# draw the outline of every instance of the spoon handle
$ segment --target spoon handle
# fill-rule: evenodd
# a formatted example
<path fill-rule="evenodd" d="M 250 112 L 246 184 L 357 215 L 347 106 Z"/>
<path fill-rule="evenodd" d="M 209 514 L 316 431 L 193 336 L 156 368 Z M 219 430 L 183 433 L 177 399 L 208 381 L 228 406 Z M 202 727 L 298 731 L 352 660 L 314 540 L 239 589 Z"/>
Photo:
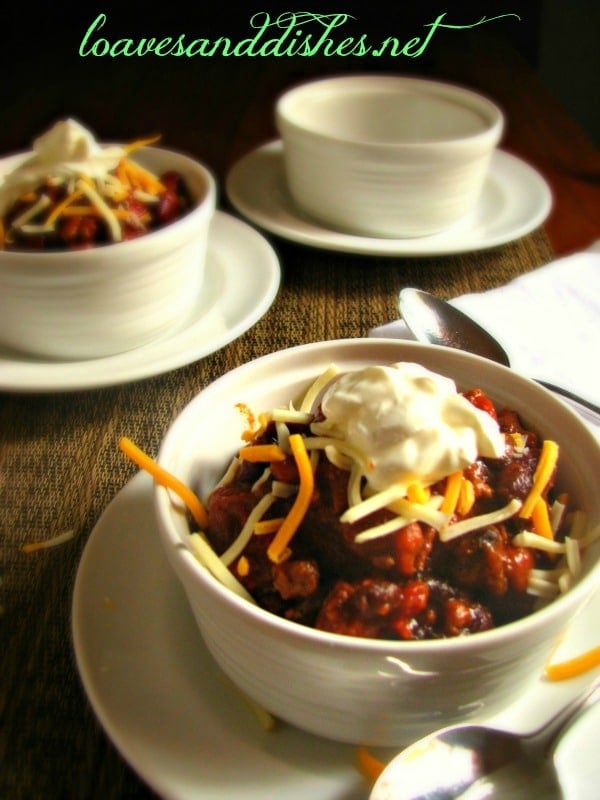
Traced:
<path fill-rule="evenodd" d="M 600 676 L 588 686 L 575 698 L 539 729 L 528 737 L 531 743 L 543 748 L 546 755 L 553 752 L 559 740 L 581 713 L 597 703 L 600 698 Z"/>
<path fill-rule="evenodd" d="M 600 408 L 590 401 L 577 395 L 562 387 L 537 379 L 535 379 L 536 382 L 554 393 L 561 395 L 572 402 L 577 407 L 576 410 L 596 424 L 600 425 Z"/>

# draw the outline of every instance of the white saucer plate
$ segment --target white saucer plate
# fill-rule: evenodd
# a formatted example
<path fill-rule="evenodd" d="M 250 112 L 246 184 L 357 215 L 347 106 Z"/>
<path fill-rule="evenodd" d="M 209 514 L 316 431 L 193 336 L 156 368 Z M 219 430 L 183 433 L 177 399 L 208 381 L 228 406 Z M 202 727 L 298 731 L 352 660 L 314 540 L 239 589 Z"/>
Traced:
<path fill-rule="evenodd" d="M 321 739 L 279 723 L 270 731 L 264 730 L 243 698 L 222 675 L 203 644 L 185 596 L 162 551 L 153 514 L 150 477 L 141 472 L 120 491 L 99 520 L 86 545 L 76 577 L 72 609 L 72 631 L 76 659 L 82 682 L 92 707 L 106 733 L 128 763 L 154 791 L 171 800 L 223 800 L 234 797 L 244 800 L 285 797 L 289 800 L 367 800 L 368 786 L 356 767 L 356 748 Z M 599 706 L 586 714 L 560 744 L 558 760 L 569 800 L 593 800 L 600 777 L 593 730 L 600 722 Z M 494 720 L 508 729 L 529 731 L 549 717 L 591 679 L 591 674 L 554 684 L 540 678 L 529 692 Z M 579 614 L 561 647 L 565 657 L 597 643 L 594 620 L 600 612 L 600 594 Z M 392 753 L 377 753 L 377 757 L 391 757 Z"/>
<path fill-rule="evenodd" d="M 282 141 L 277 140 L 259 147 L 240 159 L 229 172 L 225 185 L 228 198 L 238 212 L 255 224 L 271 233 L 300 244 L 334 251 L 381 256 L 438 256 L 482 250 L 508 243 L 525 235 L 543 223 L 551 210 L 552 196 L 548 184 L 538 172 L 519 158 L 501 150 L 495 151 L 492 157 L 489 172 L 476 208 L 448 231 L 428 237 L 397 239 L 363 237 L 328 229 L 306 216 L 295 206 L 287 188 L 284 173 Z"/>
<path fill-rule="evenodd" d="M 96 388 L 148 378 L 189 364 L 220 349 L 244 333 L 264 315 L 274 301 L 279 288 L 281 276 L 278 258 L 270 244 L 250 225 L 224 212 L 217 211 L 211 224 L 208 246 L 205 281 L 192 314 L 179 329 L 142 347 L 113 356 L 81 361 L 57 361 L 31 358 L 0 348 L 0 391 L 17 392 L 54 392 Z"/>

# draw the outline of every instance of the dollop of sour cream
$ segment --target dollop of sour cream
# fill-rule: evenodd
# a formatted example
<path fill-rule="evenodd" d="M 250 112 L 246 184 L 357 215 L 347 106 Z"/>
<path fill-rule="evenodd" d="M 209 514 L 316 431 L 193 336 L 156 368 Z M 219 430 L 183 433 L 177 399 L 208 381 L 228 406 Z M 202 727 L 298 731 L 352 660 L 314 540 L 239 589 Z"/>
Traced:
<path fill-rule="evenodd" d="M 125 154 L 125 149 L 118 145 L 103 146 L 98 143 L 92 133 L 74 119 L 69 118 L 57 122 L 48 130 L 34 140 L 31 155 L 24 160 L 11 172 L 3 176 L 0 186 L 0 215 L 4 213 L 23 194 L 38 187 L 45 178 L 86 175 L 93 178 L 102 177 L 116 168 L 119 161 Z"/>
<path fill-rule="evenodd" d="M 475 407 L 457 391 L 455 382 L 416 363 L 403 362 L 385 366 L 373 366 L 341 375 L 324 393 L 321 403 L 326 425 L 334 436 L 341 438 L 359 450 L 366 458 L 369 465 L 367 480 L 374 491 L 382 491 L 395 484 L 407 485 L 416 480 L 430 484 L 469 465 L 479 456 L 498 458 L 504 453 L 505 441 L 496 421 L 487 413 Z"/>

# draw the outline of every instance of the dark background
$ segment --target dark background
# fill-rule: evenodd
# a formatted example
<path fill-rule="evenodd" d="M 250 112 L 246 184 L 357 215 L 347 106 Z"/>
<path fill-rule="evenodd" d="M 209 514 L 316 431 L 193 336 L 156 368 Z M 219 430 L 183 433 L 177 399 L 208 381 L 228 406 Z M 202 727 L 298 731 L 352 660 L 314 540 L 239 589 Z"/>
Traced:
<path fill-rule="evenodd" d="M 600 122 L 598 110 L 600 6 L 596 1 L 534 0 L 414 2 L 399 0 L 393 3 L 343 1 L 335 3 L 184 3 L 178 0 L 112 2 L 67 0 L 63 2 L 5 3 L 0 16 L 0 62 L 3 78 L 0 82 L 1 143 L 4 149 L 21 149 L 29 143 L 15 140 L 11 131 L 13 120 L 26 121 L 33 137 L 59 116 L 73 115 L 92 125 L 101 138 L 135 137 L 148 130 L 148 121 L 142 118 L 136 131 L 120 131 L 112 124 L 119 117 L 117 104 L 124 97 L 137 104 L 136 77 L 140 69 L 156 70 L 155 124 L 168 140 L 170 114 L 184 114 L 204 82 L 232 76 L 232 90 L 239 71 L 259 68 L 260 58 L 124 58 L 83 58 L 78 55 L 78 46 L 87 28 L 101 11 L 109 18 L 102 32 L 112 41 L 122 37 L 165 36 L 186 33 L 186 38 L 228 36 L 233 39 L 252 35 L 248 20 L 254 13 L 305 10 L 348 13 L 357 17 L 354 25 L 343 26 L 348 35 L 368 34 L 374 40 L 395 34 L 402 41 L 424 33 L 423 26 L 445 12 L 449 21 L 467 25 L 485 16 L 514 13 L 521 17 L 495 21 L 478 29 L 477 36 L 504 36 L 536 70 L 546 87 L 579 122 L 595 142 L 600 142 Z M 424 56 L 416 59 L 333 58 L 340 70 L 391 70 L 424 73 L 440 70 L 439 62 L 433 70 L 432 57 L 450 36 L 457 43 L 463 33 L 440 32 Z M 283 84 L 317 68 L 314 58 L 278 58 Z M 244 98 L 232 92 L 219 95 L 222 103 L 243 103 Z"/>

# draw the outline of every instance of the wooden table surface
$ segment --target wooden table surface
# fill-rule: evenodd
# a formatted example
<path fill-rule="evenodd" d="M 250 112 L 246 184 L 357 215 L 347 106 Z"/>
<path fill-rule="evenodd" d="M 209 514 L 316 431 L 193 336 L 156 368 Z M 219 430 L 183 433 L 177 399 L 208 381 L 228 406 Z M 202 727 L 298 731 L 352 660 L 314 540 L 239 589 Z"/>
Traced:
<path fill-rule="evenodd" d="M 366 256 L 320 251 L 264 234 L 276 251 L 283 272 L 280 293 L 268 313 L 240 338 L 203 359 L 170 372 L 133 383 L 81 391 L 28 393 L 17 390 L 0 393 L 0 529 L 2 553 L 0 581 L 2 656 L 0 670 L 0 797 L 12 800 L 47 798 L 153 798 L 153 790 L 127 765 L 95 719 L 81 684 L 74 659 L 70 627 L 73 584 L 88 537 L 105 509 L 136 472 L 116 450 L 118 435 L 129 435 L 153 454 L 170 422 L 195 393 L 228 370 L 261 354 L 302 342 L 366 335 L 372 327 L 395 318 L 397 291 L 404 285 L 416 285 L 447 297 L 494 288 L 561 255 L 584 248 L 600 237 L 600 160 L 596 147 L 542 86 L 530 66 L 496 24 L 442 37 L 421 60 L 367 62 L 349 58 L 216 58 L 199 61 L 152 58 L 81 58 L 73 46 L 89 23 L 92 12 L 80 8 L 68 22 L 48 9 L 32 23 L 42 43 L 32 47 L 7 24 L 0 34 L 6 39 L 4 80 L 1 85 L 0 153 L 21 150 L 59 116 L 76 116 L 104 139 L 126 140 L 161 131 L 165 146 L 187 151 L 210 165 L 220 181 L 219 207 L 234 215 L 223 190 L 225 175 L 238 158 L 274 136 L 273 103 L 280 90 L 300 80 L 329 72 L 391 70 L 440 76 L 482 90 L 502 105 L 508 119 L 503 147 L 534 165 L 552 186 L 554 207 L 543 227 L 514 242 L 485 251 L 427 258 Z M 22 544 L 69 528 L 76 530 L 75 539 L 61 547 L 28 555 L 21 551 Z M 130 34 L 151 27 L 143 16 L 128 20 Z M 25 7 L 11 11 L 8 23 L 27 18 Z M 227 15 L 221 11 L 220 24 L 227 25 Z"/>

